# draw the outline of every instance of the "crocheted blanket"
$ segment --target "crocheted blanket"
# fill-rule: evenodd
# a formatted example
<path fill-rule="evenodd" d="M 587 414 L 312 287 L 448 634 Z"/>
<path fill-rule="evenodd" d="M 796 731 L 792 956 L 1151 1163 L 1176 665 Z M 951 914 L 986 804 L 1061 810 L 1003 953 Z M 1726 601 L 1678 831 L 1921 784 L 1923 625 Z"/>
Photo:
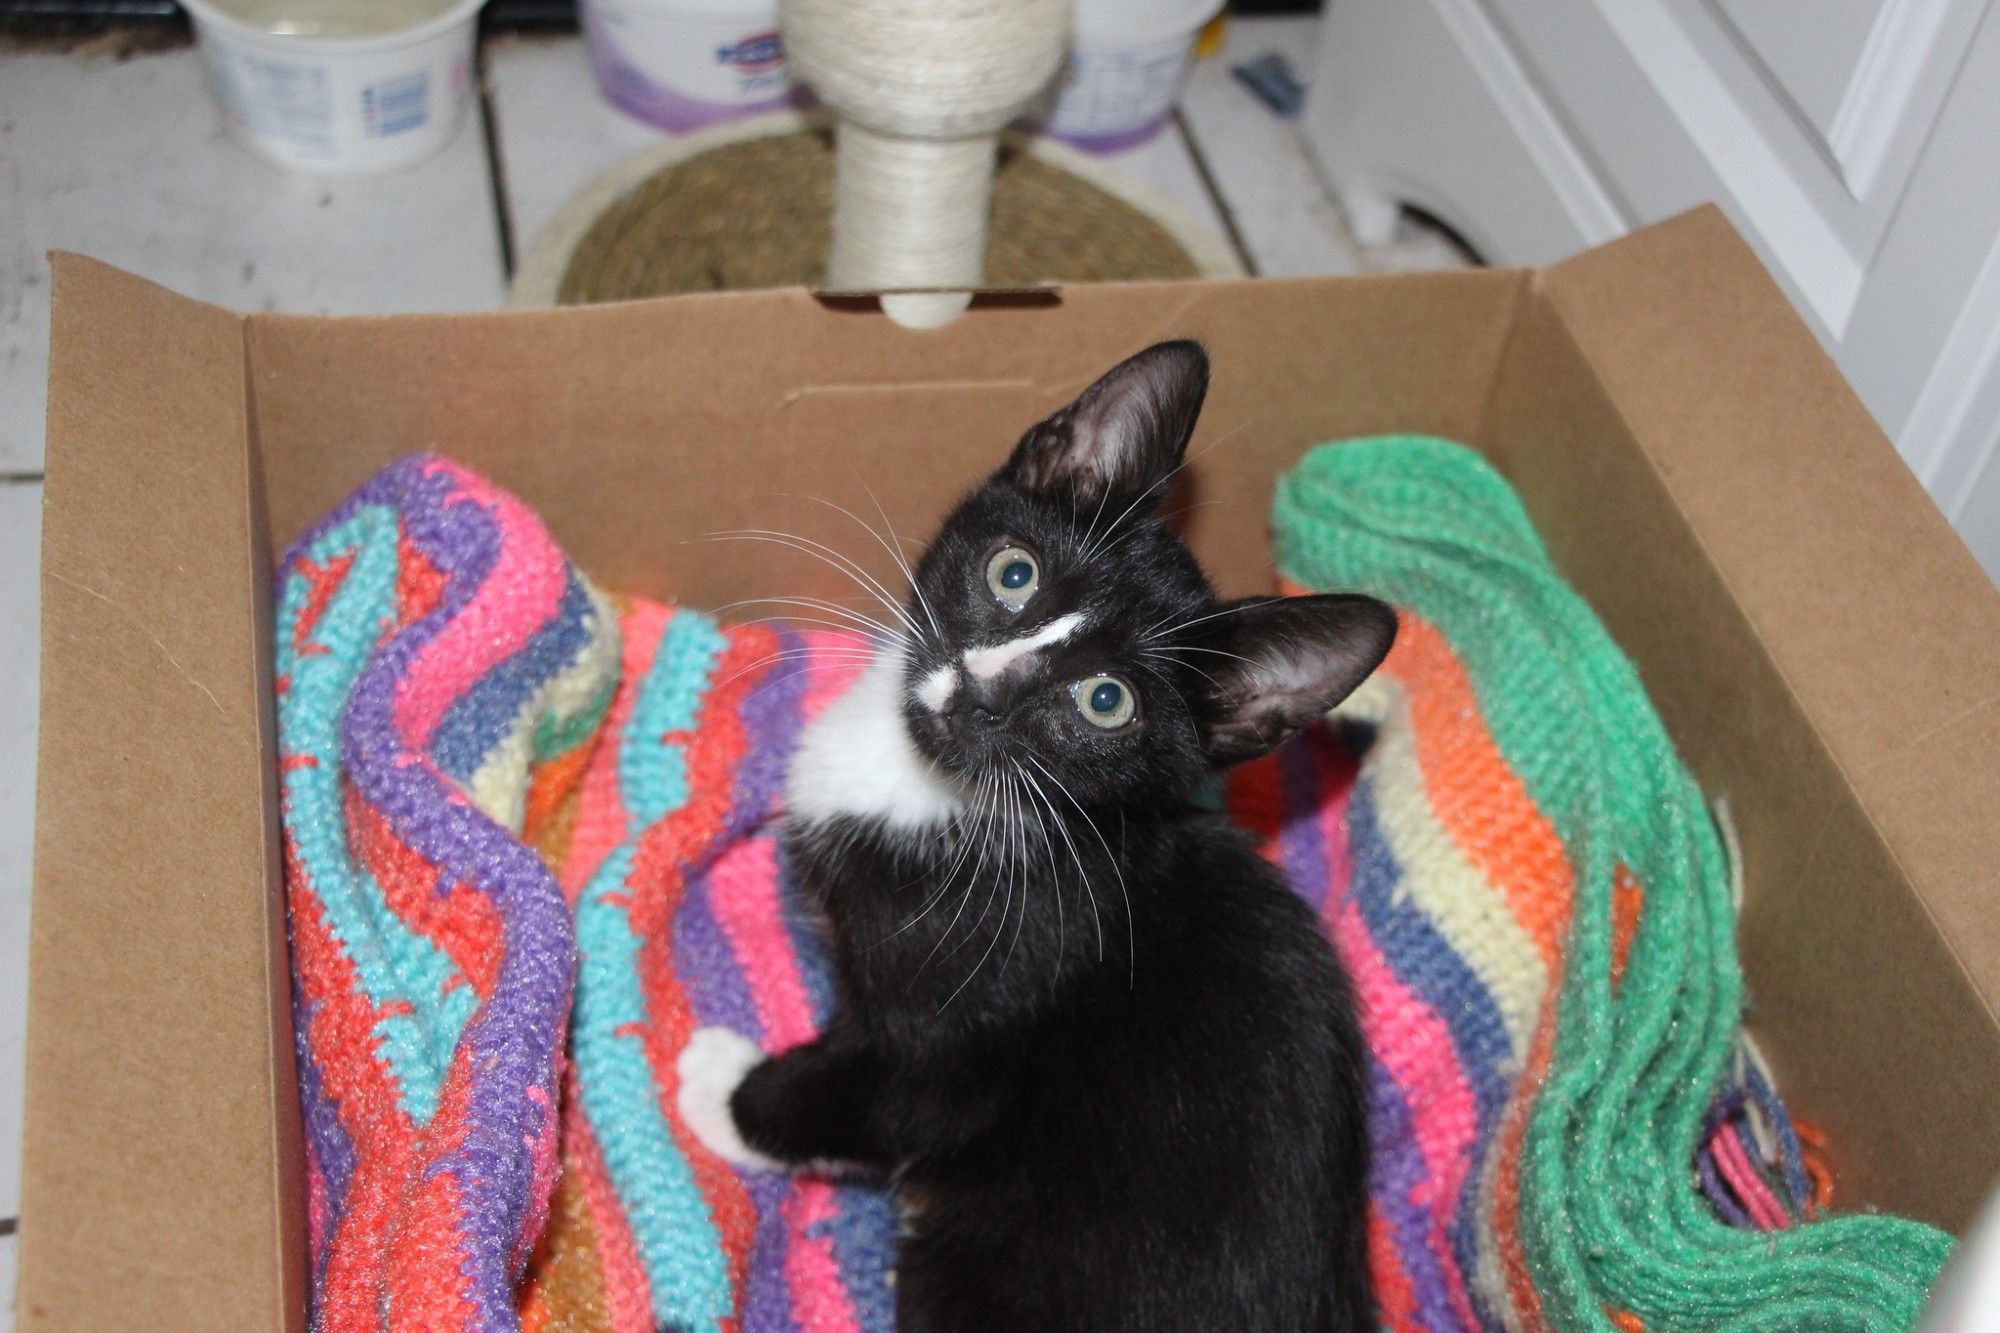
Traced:
<path fill-rule="evenodd" d="M 525 506 L 451 463 L 416 457 L 388 468 L 299 543 L 280 566 L 277 662 L 282 793 L 301 1089 L 308 1130 L 313 1324 L 321 1328 L 885 1330 L 892 1326 L 894 1211 L 877 1189 L 734 1169 L 708 1155 L 676 1116 L 676 1058 L 697 1026 L 725 1025 L 775 1051 L 811 1037 L 826 1014 L 828 981 L 808 916 L 788 900 L 775 826 L 777 790 L 799 726 L 852 678 L 865 647 L 851 638 L 718 624 L 693 610 L 609 600 L 590 586 Z M 1362 992 L 1374 1121 L 1372 1253 L 1384 1324 L 1398 1328 L 1908 1327 L 1947 1247 L 1938 1233 L 1882 1218 L 1800 1223 L 1824 1205 L 1825 1178 L 1735 1037 L 1740 1002 L 1723 859 L 1705 812 L 1617 651 L 1552 573 L 1505 486 L 1464 450 L 1405 440 L 1315 452 L 1280 489 L 1277 530 L 1280 565 L 1299 584 L 1366 588 L 1405 606 L 1403 636 L 1383 671 L 1325 727 L 1229 778 L 1225 799 L 1324 919 Z"/>
<path fill-rule="evenodd" d="M 1292 586 L 1367 591 L 1399 607 L 1402 629 L 1388 662 L 1336 715 L 1374 731 L 1346 802 L 1350 901 L 1335 918 L 1336 937 L 1360 983 L 1374 1069 L 1375 1270 L 1384 1320 L 1396 1327 L 1898 1329 L 1912 1326 L 1950 1248 L 1945 1234 L 1877 1215 L 1804 1220 L 1818 1210 L 1793 1130 L 1740 1040 L 1743 980 L 1735 949 L 1731 872 L 1715 823 L 1627 660 L 1583 601 L 1557 576 L 1512 488 L 1471 450 L 1435 438 L 1385 437 L 1316 448 L 1279 484 L 1273 517 L 1276 563 Z"/>

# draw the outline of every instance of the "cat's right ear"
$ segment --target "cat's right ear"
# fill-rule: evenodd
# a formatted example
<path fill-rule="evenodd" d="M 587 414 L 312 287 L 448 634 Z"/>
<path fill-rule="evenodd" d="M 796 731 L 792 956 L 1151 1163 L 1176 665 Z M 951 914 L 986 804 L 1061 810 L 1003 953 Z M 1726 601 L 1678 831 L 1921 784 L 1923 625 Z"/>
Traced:
<path fill-rule="evenodd" d="M 1210 377 L 1207 355 L 1198 343 L 1184 340 L 1157 344 L 1123 361 L 1082 392 L 1075 401 L 1031 429 L 1019 444 L 1002 472 L 1031 493 L 1064 496 L 1093 507 L 1102 501 L 1154 499 L 1180 464 L 1200 411 Z"/>
<path fill-rule="evenodd" d="M 1375 598 L 1349 594 L 1247 599 L 1228 604 L 1200 624 L 1198 633 L 1178 651 L 1193 654 L 1183 659 L 1204 682 L 1195 712 L 1208 758 L 1214 766 L 1227 766 L 1270 752 L 1345 698 L 1381 663 L 1393 645 L 1398 620 L 1392 608 Z"/>

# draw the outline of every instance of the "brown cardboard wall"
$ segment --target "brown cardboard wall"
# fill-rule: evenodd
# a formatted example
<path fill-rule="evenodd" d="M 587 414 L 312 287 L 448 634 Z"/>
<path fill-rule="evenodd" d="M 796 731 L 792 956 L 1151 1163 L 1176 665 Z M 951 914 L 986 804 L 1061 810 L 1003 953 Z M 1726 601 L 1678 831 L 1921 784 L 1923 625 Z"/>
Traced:
<path fill-rule="evenodd" d="M 775 588 L 831 593 L 830 574 L 756 550 L 687 543 L 726 527 L 781 527 L 836 544 L 884 575 L 888 557 L 843 517 L 787 495 L 819 494 L 874 518 L 864 479 L 905 535 L 923 534 L 964 487 L 999 461 L 1021 432 L 1121 357 L 1165 336 L 1202 336 L 1216 358 L 1216 384 L 1192 450 L 1215 449 L 1192 467 L 1190 533 L 1225 583 L 1263 590 L 1271 578 L 1263 536 L 1271 478 L 1311 442 L 1368 431 L 1419 428 L 1464 436 L 1474 430 L 1523 277 L 1499 271 L 1324 283 L 1105 285 L 1068 291 L 1058 306 L 979 308 L 942 331 L 915 334 L 877 315 L 830 308 L 797 291 L 698 297 L 543 314 L 364 320 L 250 318 L 260 445 L 270 486 L 273 537 L 285 542 L 386 460 L 418 447 L 441 448 L 534 502 L 578 559 L 605 584 L 715 605 Z"/>
<path fill-rule="evenodd" d="M 302 1321 L 304 1240 L 298 1201 L 302 1171 L 276 856 L 263 540 L 247 476 L 241 321 L 87 261 L 62 258 L 57 267 L 45 499 L 40 777 L 32 922 L 19 1316 L 24 1329 L 275 1327 L 281 1310 Z"/>
<path fill-rule="evenodd" d="M 2000 1054 L 1992 1012 L 2000 990 L 1989 903 L 2000 872 L 2000 776 L 1979 700 L 2000 691 L 2000 600 L 1745 246 L 1712 211 L 1594 252 L 1544 275 L 1508 350 L 1483 442 L 1521 491 L 1560 566 L 1636 661 L 1680 748 L 1711 797 L 1726 797 L 1742 837 L 1749 892 L 1741 930 L 1753 1032 L 1771 1055 L 1795 1108 L 1834 1133 L 1844 1195 L 1959 1229 L 1969 1221 L 2000 1164 Z M 1941 763 L 1947 743 L 1967 758 Z"/>
<path fill-rule="evenodd" d="M 1895 866 L 1791 692 L 1655 468 L 1637 448 L 1608 446 L 1631 431 L 1546 301 L 1529 308 L 1508 354 L 1484 442 L 1521 491 L 1565 576 L 1586 596 L 1637 665 L 1680 750 L 1712 798 L 1727 797 L 1743 846 L 1749 890 L 1741 941 L 1750 986 L 1748 1021 L 1798 1113 L 1829 1130 L 1838 1149 L 1842 1199 L 1862 1198 L 1958 1227 L 1980 1203 L 2000 1145 L 1992 1121 L 2000 1069 L 1980 1002 Z"/>
<path fill-rule="evenodd" d="M 815 494 L 916 536 L 1029 425 L 1118 358 L 1159 337 L 1195 335 L 1209 343 L 1217 378 L 1178 505 L 1199 554 L 1232 592 L 1270 586 L 1266 524 L 1272 479 L 1312 443 L 1353 434 L 1420 430 L 1478 441 L 1516 482 L 1560 564 L 1631 652 L 1698 775 L 1736 811 L 1753 885 L 1743 929 L 1756 1025 L 1798 1107 L 1838 1137 L 1844 1198 L 1962 1225 L 2000 1155 L 1999 918 L 1985 908 L 2000 875 L 2000 603 L 1736 237 L 1712 214 L 1670 223 L 1539 277 L 1503 272 L 1256 283 L 1124 285 L 1071 289 L 1056 304 L 998 303 L 928 335 L 794 292 L 698 297 L 560 312 L 358 320 L 226 315 L 84 260 L 59 262 L 46 497 L 43 744 L 34 913 L 21 1295 L 24 1327 L 262 1328 L 297 1324 L 303 1307 L 300 1161 L 285 979 L 269 681 L 269 556 L 385 461 L 420 447 L 448 452 L 523 495 L 603 584 L 719 607 L 760 593 L 851 593 L 826 567 L 776 548 L 702 541 L 728 527 L 782 528 L 837 545 L 886 579 L 890 557 Z"/>

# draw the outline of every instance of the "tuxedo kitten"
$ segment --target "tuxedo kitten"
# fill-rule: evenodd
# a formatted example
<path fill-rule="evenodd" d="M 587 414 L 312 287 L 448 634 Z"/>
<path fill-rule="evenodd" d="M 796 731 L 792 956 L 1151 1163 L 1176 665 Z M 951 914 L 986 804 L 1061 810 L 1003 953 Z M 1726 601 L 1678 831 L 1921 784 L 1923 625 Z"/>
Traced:
<path fill-rule="evenodd" d="M 803 734 L 787 785 L 785 844 L 797 891 L 830 917 L 839 1002 L 821 1038 L 768 1059 L 730 1033 L 706 1029 L 682 1059 L 684 1114 L 712 1148 L 749 1164 L 853 1163 L 888 1173 L 906 1215 L 895 1284 L 899 1327 L 907 1333 L 1318 1330 L 1370 1328 L 1363 1053 L 1350 985 L 1313 914 L 1203 794 L 1216 769 L 1270 751 L 1346 696 L 1388 653 L 1396 619 L 1380 601 L 1342 595 L 1221 601 L 1157 506 L 1180 466 L 1207 387 L 1207 358 L 1198 344 L 1174 341 L 1134 355 L 1025 435 L 1004 465 L 960 502 L 916 567 L 902 631 Z"/>

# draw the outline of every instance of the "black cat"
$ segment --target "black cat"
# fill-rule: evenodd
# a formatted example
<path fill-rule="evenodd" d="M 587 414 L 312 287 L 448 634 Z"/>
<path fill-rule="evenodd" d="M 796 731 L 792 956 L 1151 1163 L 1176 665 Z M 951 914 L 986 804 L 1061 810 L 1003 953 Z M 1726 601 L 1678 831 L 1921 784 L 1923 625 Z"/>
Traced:
<path fill-rule="evenodd" d="M 840 1002 L 821 1038 L 766 1061 L 745 1041 L 708 1029 L 682 1059 L 684 1112 L 718 1152 L 761 1165 L 846 1161 L 889 1172 L 906 1217 L 895 1286 L 899 1328 L 914 1333 L 1152 1330 L 1344 1330 L 1369 1328 L 1364 1060 L 1350 986 L 1311 912 L 1201 796 L 1215 768 L 1269 751 L 1346 696 L 1388 653 L 1396 625 L 1389 607 L 1359 595 L 1219 602 L 1185 545 L 1157 516 L 1157 503 L 1178 470 L 1208 384 L 1207 357 L 1196 343 L 1175 341 L 1131 357 L 1023 438 L 1007 463 L 961 502 L 918 565 L 901 632 L 803 735 L 787 788 L 786 850 L 796 886 L 831 919 Z"/>

